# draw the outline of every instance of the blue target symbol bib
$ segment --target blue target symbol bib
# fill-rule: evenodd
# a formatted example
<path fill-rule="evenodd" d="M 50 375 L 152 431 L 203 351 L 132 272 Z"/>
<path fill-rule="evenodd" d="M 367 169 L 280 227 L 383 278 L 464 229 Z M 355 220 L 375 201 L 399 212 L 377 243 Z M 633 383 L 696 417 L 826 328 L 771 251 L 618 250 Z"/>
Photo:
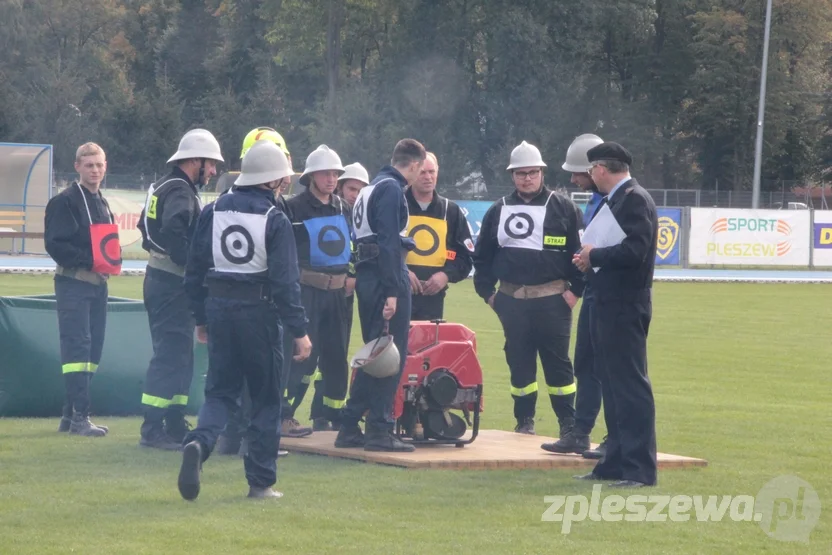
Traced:
<path fill-rule="evenodd" d="M 345 218 L 342 214 L 305 220 L 303 223 L 308 233 L 310 249 L 310 264 L 314 267 L 329 267 L 347 265 L 350 260 L 350 232 Z"/>

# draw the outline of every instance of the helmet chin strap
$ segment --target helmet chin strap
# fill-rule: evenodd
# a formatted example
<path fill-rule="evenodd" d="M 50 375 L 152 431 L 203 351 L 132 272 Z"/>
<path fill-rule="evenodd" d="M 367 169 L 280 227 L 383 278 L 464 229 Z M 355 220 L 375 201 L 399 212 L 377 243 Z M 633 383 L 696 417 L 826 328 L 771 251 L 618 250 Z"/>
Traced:
<path fill-rule="evenodd" d="M 197 181 L 197 188 L 201 190 L 205 185 L 203 182 L 205 165 L 206 160 L 203 157 L 200 161 L 200 167 L 198 176 Z"/>

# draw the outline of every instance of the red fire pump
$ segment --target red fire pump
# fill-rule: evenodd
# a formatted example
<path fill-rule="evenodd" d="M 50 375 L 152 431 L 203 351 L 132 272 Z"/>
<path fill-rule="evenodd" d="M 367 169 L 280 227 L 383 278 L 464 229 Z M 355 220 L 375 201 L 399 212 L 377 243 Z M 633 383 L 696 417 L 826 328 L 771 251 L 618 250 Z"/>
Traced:
<path fill-rule="evenodd" d="M 472 443 L 478 435 L 480 415 L 483 409 L 483 375 L 476 353 L 476 339 L 475 332 L 460 324 L 434 320 L 430 321 L 413 321 L 409 331 L 407 359 L 394 402 L 394 416 L 396 420 L 396 435 L 403 441 L 415 444 L 454 444 L 457 448 Z M 472 426 L 472 436 L 466 440 L 460 440 L 467 430 L 467 426 Z M 473 424 L 470 417 L 473 412 Z"/>

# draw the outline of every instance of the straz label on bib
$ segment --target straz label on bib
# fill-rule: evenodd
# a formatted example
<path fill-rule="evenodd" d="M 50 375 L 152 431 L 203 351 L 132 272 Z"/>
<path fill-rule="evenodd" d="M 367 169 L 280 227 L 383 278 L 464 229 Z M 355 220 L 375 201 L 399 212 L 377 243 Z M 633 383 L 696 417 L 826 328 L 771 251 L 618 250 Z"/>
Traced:
<path fill-rule="evenodd" d="M 408 226 L 408 236 L 416 243 L 416 248 L 410 251 L 406 259 L 406 265 L 432 267 L 443 267 L 448 257 L 448 252 L 446 247 L 447 229 L 447 221 L 425 216 L 410 216 Z"/>
<path fill-rule="evenodd" d="M 499 246 L 509 248 L 520 248 L 541 251 L 544 245 L 543 228 L 546 212 L 546 206 L 533 206 L 503 205 L 501 209 L 497 235 Z"/>
<path fill-rule="evenodd" d="M 329 267 L 347 265 L 350 259 L 350 234 L 347 222 L 343 215 L 336 215 L 309 219 L 303 222 L 309 236 L 310 264 L 314 267 Z"/>
<path fill-rule="evenodd" d="M 215 211 L 213 217 L 212 250 L 215 269 L 222 272 L 248 274 L 264 272 L 268 269 L 265 237 L 268 214 L 250 214 L 234 212 Z"/>

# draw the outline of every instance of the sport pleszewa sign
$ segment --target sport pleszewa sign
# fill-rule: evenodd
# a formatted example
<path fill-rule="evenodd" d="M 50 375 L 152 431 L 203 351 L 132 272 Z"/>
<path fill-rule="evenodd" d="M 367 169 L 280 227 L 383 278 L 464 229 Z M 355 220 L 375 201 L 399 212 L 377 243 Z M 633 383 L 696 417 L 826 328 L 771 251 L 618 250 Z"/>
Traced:
<path fill-rule="evenodd" d="M 752 210 L 708 208 L 692 208 L 689 250 L 689 260 L 691 264 L 759 265 L 781 266 L 808 265 L 810 252 L 810 215 L 808 211 Z"/>

